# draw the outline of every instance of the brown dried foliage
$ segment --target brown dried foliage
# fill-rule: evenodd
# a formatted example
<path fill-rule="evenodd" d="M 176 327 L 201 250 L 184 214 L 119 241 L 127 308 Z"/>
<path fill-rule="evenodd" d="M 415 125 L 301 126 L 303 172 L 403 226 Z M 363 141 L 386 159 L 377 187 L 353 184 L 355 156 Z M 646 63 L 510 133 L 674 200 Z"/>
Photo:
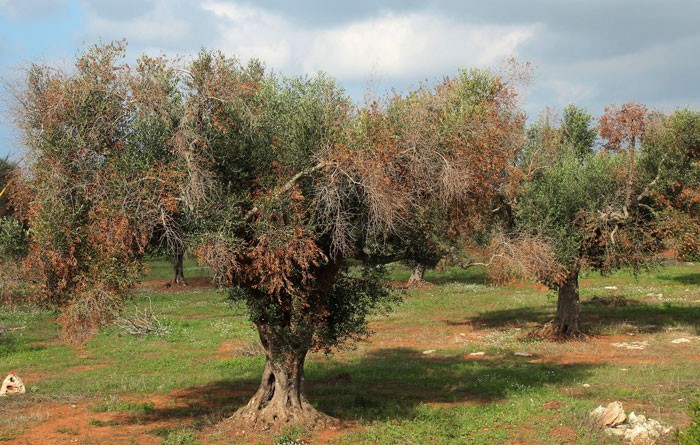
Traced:
<path fill-rule="evenodd" d="M 143 167 L 144 159 L 137 142 L 132 144 L 133 124 L 146 114 L 163 120 L 165 128 L 172 117 L 164 118 L 162 91 L 164 82 L 152 74 L 147 76 L 144 71 L 162 71 L 162 61 L 145 60 L 136 74 L 128 65 L 118 63 L 124 52 L 124 42 L 90 48 L 76 61 L 76 71 L 69 74 L 49 67 L 34 65 L 27 74 L 27 83 L 19 98 L 17 109 L 17 121 L 24 134 L 28 166 L 18 191 L 14 195 L 22 218 L 31 228 L 30 250 L 24 265 L 32 280 L 31 298 L 36 302 L 62 308 L 63 312 L 59 318 L 67 339 L 82 341 L 99 325 L 113 319 L 139 269 L 138 257 L 142 254 L 154 228 L 177 204 L 181 176 L 170 162 L 154 162 Z"/>
<path fill-rule="evenodd" d="M 568 271 L 558 260 L 550 243 L 540 238 L 529 236 L 523 236 L 507 237 L 502 234 L 497 234 L 492 240 L 487 251 L 489 258 L 488 262 L 484 264 L 487 268 L 487 276 L 492 283 L 500 285 L 509 284 L 520 279 L 534 279 L 553 288 L 557 287 L 563 283 L 566 278 Z"/>

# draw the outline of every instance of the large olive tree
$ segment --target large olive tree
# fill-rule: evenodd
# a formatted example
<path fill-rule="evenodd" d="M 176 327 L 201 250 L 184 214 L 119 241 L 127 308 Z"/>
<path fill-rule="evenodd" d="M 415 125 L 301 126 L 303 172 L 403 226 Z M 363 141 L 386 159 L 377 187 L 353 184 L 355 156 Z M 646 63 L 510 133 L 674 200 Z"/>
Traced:
<path fill-rule="evenodd" d="M 294 422 L 313 424 L 327 420 L 306 401 L 303 391 L 304 363 L 309 350 L 329 350 L 367 335 L 367 315 L 392 301 L 380 264 L 389 244 L 415 236 L 422 214 L 438 215 L 447 233 L 474 230 L 499 192 L 522 135 L 523 115 L 519 111 L 513 86 L 488 71 L 464 71 L 433 86 L 425 86 L 405 95 L 392 95 L 358 109 L 332 79 L 322 74 L 306 78 L 288 78 L 267 73 L 255 60 L 245 66 L 218 53 L 203 51 L 184 67 L 163 59 L 142 58 L 133 67 L 122 62 L 124 44 L 94 46 L 80 56 L 71 72 L 33 65 L 18 104 L 18 121 L 24 132 L 29 168 L 23 183 L 23 216 L 29 227 L 30 246 L 27 263 L 35 273 L 34 294 L 38 300 L 61 307 L 64 329 L 80 338 L 115 315 L 138 271 L 142 254 L 159 231 L 169 231 L 177 239 L 182 220 L 187 222 L 189 247 L 212 269 L 215 280 L 246 304 L 267 356 L 259 391 L 231 420 L 262 429 Z M 359 259 L 365 266 L 349 267 L 349 258 Z"/>
<path fill-rule="evenodd" d="M 331 349 L 367 335 L 366 315 L 385 304 L 390 293 L 383 282 L 381 263 L 393 243 L 417 230 L 411 224 L 427 209 L 437 209 L 452 226 L 472 227 L 486 202 L 495 195 L 518 145 L 523 119 L 515 101 L 513 89 L 489 72 L 463 72 L 432 87 L 423 87 L 404 96 L 392 96 L 357 109 L 333 80 L 322 74 L 307 78 L 287 78 L 266 74 L 257 62 L 244 66 L 219 54 L 203 52 L 188 66 L 185 115 L 176 137 L 181 156 L 187 166 L 186 199 L 199 226 L 195 252 L 211 267 L 218 282 L 246 303 L 267 357 L 259 389 L 247 405 L 235 414 L 232 421 L 263 428 L 293 422 L 316 423 L 326 418 L 310 406 L 303 395 L 304 362 L 309 351 Z M 366 265 L 351 269 L 346 261 L 353 257 Z"/>

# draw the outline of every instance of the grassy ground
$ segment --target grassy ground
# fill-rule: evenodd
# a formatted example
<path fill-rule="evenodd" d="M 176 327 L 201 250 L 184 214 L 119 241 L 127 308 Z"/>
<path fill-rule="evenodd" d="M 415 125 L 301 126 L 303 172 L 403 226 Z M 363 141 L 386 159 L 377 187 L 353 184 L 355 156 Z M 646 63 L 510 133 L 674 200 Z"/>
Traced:
<path fill-rule="evenodd" d="M 599 405 L 619 399 L 627 409 L 678 427 L 688 424 L 687 405 L 700 394 L 700 265 L 680 264 L 633 276 L 623 272 L 607 277 L 587 276 L 582 279 L 583 326 L 592 336 L 585 341 L 560 343 L 526 340 L 525 332 L 552 317 L 556 302 L 554 295 L 529 282 L 503 288 L 488 286 L 480 269 L 427 272 L 428 286 L 407 293 L 404 302 L 392 315 L 372 320 L 373 337 L 355 348 L 330 356 L 311 354 L 306 369 L 308 397 L 319 409 L 344 421 L 341 429 L 312 434 L 294 430 L 258 441 L 262 444 L 303 437 L 307 443 L 371 444 L 620 443 L 588 425 L 587 412 Z M 137 288 L 126 314 L 152 310 L 168 331 L 163 335 L 132 336 L 113 325 L 79 348 L 58 342 L 54 314 L 25 308 L 3 308 L 0 323 L 14 329 L 0 341 L 0 373 L 13 371 L 23 378 L 29 394 L 0 400 L 0 439 L 12 443 L 151 443 L 155 444 L 234 443 L 218 435 L 213 425 L 245 403 L 256 389 L 263 362 L 255 333 L 242 306 L 226 303 L 225 295 L 204 285 L 207 271 L 187 262 L 185 273 L 192 284 L 184 289 L 165 288 L 171 269 L 166 262 L 154 262 L 144 285 Z M 408 279 L 409 270 L 397 266 L 392 272 L 394 280 Z M 672 343 L 676 338 L 687 338 L 690 342 Z M 344 372 L 351 378 L 336 379 Z"/>

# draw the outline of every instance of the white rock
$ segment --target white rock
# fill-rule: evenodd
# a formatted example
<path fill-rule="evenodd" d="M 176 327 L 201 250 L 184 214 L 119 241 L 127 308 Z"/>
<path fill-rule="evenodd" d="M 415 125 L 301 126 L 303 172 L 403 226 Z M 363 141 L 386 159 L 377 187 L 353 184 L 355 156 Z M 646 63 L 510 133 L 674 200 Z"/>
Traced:
<path fill-rule="evenodd" d="M 590 388 L 591 386 L 592 385 L 586 383 L 582 385 L 584 388 Z"/>
<path fill-rule="evenodd" d="M 422 351 L 424 352 L 422 353 L 426 355 L 434 353 L 436 351 L 433 349 L 429 350 Z"/>
<path fill-rule="evenodd" d="M 533 355 L 533 354 L 526 352 L 519 352 L 521 351 L 513 353 L 515 356 L 528 357 L 532 357 Z"/>
<path fill-rule="evenodd" d="M 598 406 L 598 407 L 593 410 L 589 412 L 589 417 L 593 418 L 597 418 L 602 416 L 605 412 L 605 407 L 604 407 L 601 405 Z"/>
<path fill-rule="evenodd" d="M 604 289 L 611 290 L 616 290 L 618 289 L 617 286 L 605 286 Z"/>
<path fill-rule="evenodd" d="M 469 353 L 469 356 L 484 356 L 486 352 L 480 351 L 478 352 Z"/>
<path fill-rule="evenodd" d="M 686 338 L 679 338 L 672 340 L 671 343 L 675 344 L 686 343 L 690 343 L 690 340 Z"/>
<path fill-rule="evenodd" d="M 13 374 L 9 374 L 5 379 L 2 384 L 0 388 L 0 396 L 15 394 L 24 394 L 26 391 L 25 387 L 21 379 L 17 376 Z"/>
<path fill-rule="evenodd" d="M 620 436 L 624 436 L 625 433 L 628 428 L 628 426 L 623 424 L 624 425 L 618 425 L 617 427 L 613 428 L 606 428 L 605 432 L 609 435 Z"/>
<path fill-rule="evenodd" d="M 632 444 L 637 445 L 648 445 L 652 441 L 648 430 L 642 425 L 638 425 L 625 431 L 624 438 Z"/>
<path fill-rule="evenodd" d="M 608 406 L 604 408 L 600 406 L 589 413 L 589 417 L 595 422 L 604 427 L 614 427 L 621 424 L 625 421 L 626 417 L 621 402 L 611 402 Z"/>
<path fill-rule="evenodd" d="M 610 345 L 615 347 L 628 349 L 631 350 L 642 350 L 646 348 L 649 344 L 648 341 L 642 341 L 640 342 L 620 342 L 610 343 Z"/>
<path fill-rule="evenodd" d="M 631 412 L 628 416 L 627 420 L 630 425 L 643 424 L 647 421 L 646 417 L 643 415 L 637 415 L 633 412 Z"/>

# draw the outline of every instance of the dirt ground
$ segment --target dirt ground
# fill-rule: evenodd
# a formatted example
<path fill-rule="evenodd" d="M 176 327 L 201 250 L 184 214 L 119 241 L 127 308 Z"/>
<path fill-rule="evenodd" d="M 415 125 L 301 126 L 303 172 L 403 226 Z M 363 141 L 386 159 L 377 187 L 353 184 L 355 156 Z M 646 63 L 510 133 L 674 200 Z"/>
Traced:
<path fill-rule="evenodd" d="M 94 407 L 105 400 L 101 399 L 84 399 L 69 403 L 42 402 L 28 404 L 14 412 L 18 418 L 34 419 L 30 426 L 7 444 L 49 444 L 72 443 L 97 444 L 160 444 L 163 438 L 154 433 L 191 426 L 202 419 L 191 410 L 190 400 L 203 400 L 195 393 L 196 389 L 176 390 L 169 394 L 123 400 L 135 403 L 152 403 L 154 408 L 151 413 L 139 415 L 110 412 L 95 412 Z M 528 360 L 532 362 L 547 362 L 562 364 L 590 364 L 615 363 L 621 366 L 631 366 L 664 360 L 653 348 L 627 349 L 643 344 L 644 338 L 639 335 L 593 337 L 586 340 L 567 343 L 565 351 L 554 348 L 540 352 Z M 420 349 L 430 345 L 442 344 L 449 347 L 456 339 L 462 341 L 477 340 L 491 332 L 487 330 L 465 330 L 462 325 L 449 337 L 432 338 L 425 332 L 402 335 L 400 341 L 389 341 L 399 332 L 389 333 L 385 332 L 365 347 L 371 349 L 390 345 Z M 322 444 L 359 427 L 352 423 L 346 423 L 337 428 L 314 433 L 313 444 Z M 694 349 L 672 344 L 675 350 L 674 359 L 697 359 Z M 252 395 L 252 389 L 242 389 L 235 391 L 229 388 L 221 388 L 217 391 L 228 391 L 232 394 L 217 394 L 217 399 L 227 399 Z M 565 442 L 575 436 L 571 428 L 564 426 L 551 433 Z M 240 346 L 234 342 L 223 342 L 216 356 L 220 357 Z M 494 359 L 498 356 L 464 354 L 463 360 Z M 216 400 L 211 400 L 206 408 L 214 412 L 225 407 L 216 405 Z M 198 438 L 202 444 L 213 443 L 204 435 Z M 544 407 L 545 412 L 558 407 Z M 215 424 L 218 419 L 212 418 L 210 423 Z M 209 427 L 208 432 L 216 431 Z"/>
<path fill-rule="evenodd" d="M 207 387 L 206 391 L 215 393 L 216 397 L 203 397 L 198 388 L 180 389 L 167 394 L 138 397 L 119 397 L 124 401 L 140 404 L 151 403 L 154 408 L 147 413 L 138 415 L 119 412 L 96 412 L 95 407 L 104 402 L 104 398 L 87 398 L 61 403 L 29 399 L 24 403 L 17 403 L 13 415 L 27 426 L 14 438 L 3 443 L 28 445 L 47 444 L 161 444 L 167 432 L 197 425 L 204 432 L 196 439 L 202 444 L 223 443 L 216 440 L 216 426 L 234 407 L 220 405 L 226 400 L 237 399 L 244 400 L 254 393 L 255 388 Z M 698 361 L 696 342 L 700 344 L 700 338 L 694 337 L 688 342 L 674 343 L 673 340 L 689 334 L 669 330 L 664 332 L 647 333 L 631 332 L 627 335 L 592 336 L 580 341 L 540 344 L 530 356 L 517 358 L 534 363 L 544 363 L 593 365 L 613 363 L 623 369 L 639 365 L 677 361 Z M 375 334 L 358 348 L 360 352 L 393 348 L 408 348 L 425 353 L 442 349 L 453 349 L 461 344 L 487 349 L 486 339 L 504 331 L 502 327 L 468 323 L 457 324 L 436 318 L 435 323 L 418 326 L 406 326 L 377 321 L 371 327 Z M 310 444 L 324 444 L 361 427 L 353 422 L 344 422 L 339 427 L 315 432 Z M 212 360 L 230 357 L 247 348 L 250 354 L 260 353 L 253 346 L 240 340 L 221 342 Z M 563 425 L 549 432 L 549 436 L 558 439 L 563 443 L 573 443 L 577 434 L 571 427 Z M 141 287 L 165 291 L 180 292 L 182 287 L 172 287 L 163 280 L 143 282 Z M 514 358 L 478 352 L 463 354 L 462 360 L 507 359 Z M 188 289 L 206 289 L 212 286 L 207 278 L 188 280 Z M 529 443 L 542 432 L 519 431 L 520 443 Z M 562 402 L 551 401 L 550 405 L 543 406 L 542 416 L 556 411 Z M 34 384 L 46 377 L 38 374 L 24 376 Z M 479 400 L 455 403 L 489 403 Z M 193 410 L 193 403 L 200 404 Z M 202 416 L 203 410 L 210 414 Z"/>

